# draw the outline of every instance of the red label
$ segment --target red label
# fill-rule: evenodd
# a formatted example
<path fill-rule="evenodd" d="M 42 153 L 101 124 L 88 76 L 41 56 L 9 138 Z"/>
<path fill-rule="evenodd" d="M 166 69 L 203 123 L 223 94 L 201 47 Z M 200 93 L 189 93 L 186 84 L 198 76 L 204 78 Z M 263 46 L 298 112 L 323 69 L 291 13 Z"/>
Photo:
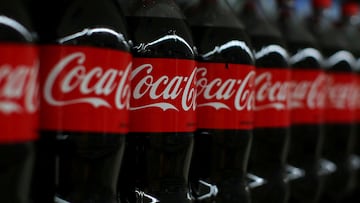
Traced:
<path fill-rule="evenodd" d="M 138 58 L 134 58 L 134 68 L 131 76 L 132 84 L 131 109 L 130 116 L 131 121 L 130 128 L 130 132 L 193 132 L 196 128 L 196 72 L 194 60 L 170 59 Z"/>
<path fill-rule="evenodd" d="M 125 52 L 109 49 L 75 46 L 48 45 L 41 47 L 41 70 L 40 77 L 41 81 L 42 107 L 40 120 L 42 130 L 57 130 L 87 132 L 126 133 L 128 130 L 128 114 L 130 94 L 131 55 Z"/>
<path fill-rule="evenodd" d="M 356 76 L 351 73 L 328 73 L 328 80 L 327 103 L 327 107 L 325 113 L 325 121 L 328 123 L 350 123 L 354 121 L 355 117 L 355 110 L 356 104 L 355 106 L 356 99 L 355 101 L 356 89 Z"/>
<path fill-rule="evenodd" d="M 291 73 L 289 69 L 263 68 L 257 68 L 257 74 L 255 82 L 256 91 L 255 100 L 255 127 L 263 128 L 288 127 L 290 124 L 290 87 Z"/>
<path fill-rule="evenodd" d="M 38 52 L 35 46 L 10 44 L 1 44 L 0 47 L 0 120 L 1 125 L 0 143 L 14 143 L 18 142 L 31 141 L 37 139 L 38 121 L 38 108 L 39 104 L 38 91 L 39 87 L 38 80 Z"/>
<path fill-rule="evenodd" d="M 291 94 L 291 101 L 290 105 L 291 109 L 291 122 L 294 124 L 319 124 L 323 122 L 324 113 L 326 100 L 326 74 L 319 70 L 292 70 L 292 82 L 290 90 Z"/>
<path fill-rule="evenodd" d="M 254 116 L 253 113 L 255 89 L 254 85 L 255 79 L 255 67 L 248 65 L 229 64 L 215 63 L 198 63 L 197 78 L 197 119 L 198 128 L 211 129 L 252 129 Z"/>

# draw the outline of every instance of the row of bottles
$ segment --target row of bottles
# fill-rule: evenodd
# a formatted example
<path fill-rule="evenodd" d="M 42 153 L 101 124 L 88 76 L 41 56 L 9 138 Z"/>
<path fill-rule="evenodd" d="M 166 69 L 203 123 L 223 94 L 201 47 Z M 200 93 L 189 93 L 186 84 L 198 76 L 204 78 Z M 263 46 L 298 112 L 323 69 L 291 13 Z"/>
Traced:
<path fill-rule="evenodd" d="M 357 174 L 360 167 L 359 121 L 360 116 L 359 83 L 360 31 L 352 19 L 360 12 L 356 2 L 343 1 L 341 20 L 335 23 L 326 16 L 331 0 L 312 0 L 313 11 L 310 17 L 297 16 L 293 0 L 271 0 L 278 16 L 270 17 L 265 14 L 263 2 L 256 0 L 201 0 L 197 1 L 169 0 L 61 0 L 56 2 L 41 0 L 24 1 L 14 0 L 0 2 L 0 118 L 3 128 L 0 137 L 0 203 L 70 203 L 161 202 L 169 203 L 211 202 L 224 203 L 245 202 L 260 203 L 265 202 L 292 203 L 359 202 L 360 181 Z"/>

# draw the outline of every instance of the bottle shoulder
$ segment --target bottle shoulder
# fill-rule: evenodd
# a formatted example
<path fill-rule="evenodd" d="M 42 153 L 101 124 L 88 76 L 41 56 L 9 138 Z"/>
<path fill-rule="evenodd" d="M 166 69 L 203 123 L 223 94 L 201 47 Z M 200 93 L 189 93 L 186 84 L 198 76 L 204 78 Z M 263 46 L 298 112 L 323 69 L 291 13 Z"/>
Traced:
<path fill-rule="evenodd" d="M 346 37 L 349 44 L 350 49 L 353 53 L 356 56 L 354 57 L 360 58 L 360 40 L 359 35 L 360 37 L 360 31 L 357 27 L 356 25 L 348 25 L 348 26 L 344 28 L 344 32 Z"/>
<path fill-rule="evenodd" d="M 312 46 L 312 44 L 302 43 L 296 43 L 288 42 L 287 45 L 289 53 L 289 65 L 293 68 L 317 69 L 323 69 L 322 65 L 324 61 L 324 58 L 321 50 L 316 47 Z"/>
<path fill-rule="evenodd" d="M 310 29 L 318 41 L 320 47 L 322 51 L 324 57 L 324 61 L 323 65 L 326 70 L 330 71 L 351 72 L 354 68 L 355 58 L 352 52 L 351 54 L 349 42 L 344 34 L 342 29 L 339 29 L 339 26 L 322 19 L 318 20 L 310 19 L 309 24 Z"/>
<path fill-rule="evenodd" d="M 125 24 L 125 20 L 116 6 L 113 1 L 108 0 L 100 2 L 92 0 L 91 1 L 77 0 L 68 4 L 62 8 L 63 13 L 59 11 L 55 13 L 62 13 L 61 17 L 59 17 L 52 15 L 56 23 L 50 27 L 50 36 L 43 36 L 46 38 L 45 43 L 52 43 L 68 45 L 80 45 L 114 49 L 126 51 L 130 51 L 130 48 L 127 31 Z M 41 34 L 46 35 L 45 31 Z"/>
<path fill-rule="evenodd" d="M 283 34 L 287 47 L 289 54 L 289 65 L 293 68 L 318 69 L 322 68 L 323 59 L 323 55 L 321 50 L 317 41 L 310 31 L 306 27 L 303 22 L 298 19 L 288 19 L 279 23 L 279 26 Z"/>
<path fill-rule="evenodd" d="M 241 14 L 240 19 L 244 22 L 246 30 L 246 31 L 250 36 L 255 37 L 259 36 L 263 37 L 274 38 L 281 38 L 283 37 L 280 31 L 273 22 L 268 21 L 264 18 L 260 16 L 258 16 L 254 13 L 250 13 L 246 12 L 246 13 Z"/>
<path fill-rule="evenodd" d="M 36 41 L 36 35 L 34 31 L 14 19 L 10 18 L 6 16 L 0 16 L 0 42 L 17 43 L 35 43 Z"/>
<path fill-rule="evenodd" d="M 315 47 L 319 45 L 317 45 L 317 41 L 315 37 L 307 28 L 303 21 L 294 17 L 284 20 L 280 20 L 278 27 L 279 27 L 285 40 L 288 42 L 302 44 L 307 44 L 307 46 L 313 46 Z"/>
<path fill-rule="evenodd" d="M 185 14 L 189 22 L 193 26 L 205 26 L 233 28 L 240 29 L 244 29 L 244 25 L 225 1 L 215 1 L 212 3 L 206 3 L 191 7 L 185 10 Z"/>
<path fill-rule="evenodd" d="M 191 26 L 192 32 L 194 37 L 194 41 L 197 48 L 198 54 L 198 59 L 202 61 L 209 61 L 230 63 L 241 64 L 248 64 L 253 65 L 254 63 L 253 48 L 252 48 L 250 40 L 243 29 L 225 27 L 203 26 Z"/>
<path fill-rule="evenodd" d="M 127 16 L 148 17 L 168 18 L 185 19 L 185 17 L 178 6 L 171 0 L 153 0 L 149 1 L 139 0 L 117 0 L 117 1 L 122 9 L 123 13 Z"/>
<path fill-rule="evenodd" d="M 165 57 L 176 58 L 193 59 L 196 54 L 190 29 L 187 23 L 182 19 L 173 18 L 151 17 L 128 16 L 126 19 L 129 26 L 129 31 L 130 37 L 133 43 L 133 52 L 134 56 L 145 57 Z"/>
<path fill-rule="evenodd" d="M 20 2 L 16 0 L 12 2 L 0 2 L 0 42 L 23 43 L 34 43 L 36 40 L 36 35 L 33 29 L 31 22 L 30 17 L 26 11 L 24 6 Z"/>
<path fill-rule="evenodd" d="M 275 36 L 261 35 L 254 35 L 252 36 L 250 35 L 251 40 L 254 51 L 254 54 L 256 62 L 256 66 L 261 67 L 289 68 L 289 53 L 285 44 L 285 43 L 282 38 L 279 38 Z"/>

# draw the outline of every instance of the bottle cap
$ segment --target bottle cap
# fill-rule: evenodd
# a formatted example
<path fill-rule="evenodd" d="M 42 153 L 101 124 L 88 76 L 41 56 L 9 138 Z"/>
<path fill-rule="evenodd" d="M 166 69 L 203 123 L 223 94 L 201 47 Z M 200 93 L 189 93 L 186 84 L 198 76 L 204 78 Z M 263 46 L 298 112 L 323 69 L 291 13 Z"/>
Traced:
<path fill-rule="evenodd" d="M 344 3 L 342 7 L 342 14 L 346 16 L 353 16 L 358 14 L 360 9 L 358 3 L 354 2 L 346 2 L 348 3 Z"/>

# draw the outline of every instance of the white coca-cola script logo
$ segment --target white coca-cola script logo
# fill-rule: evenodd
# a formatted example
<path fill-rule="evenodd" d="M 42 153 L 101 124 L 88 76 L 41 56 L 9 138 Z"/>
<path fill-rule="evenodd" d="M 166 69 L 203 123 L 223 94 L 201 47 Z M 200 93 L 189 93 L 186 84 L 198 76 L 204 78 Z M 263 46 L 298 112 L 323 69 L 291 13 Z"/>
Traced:
<path fill-rule="evenodd" d="M 0 66 L 0 112 L 7 114 L 16 113 L 33 113 L 37 111 L 39 103 L 38 96 L 38 91 L 39 87 L 38 80 L 38 62 L 36 62 L 33 68 L 25 65 L 20 65 L 16 67 L 13 67 L 9 65 L 4 65 Z"/>
<path fill-rule="evenodd" d="M 328 81 L 328 97 L 330 104 L 333 108 L 340 109 L 354 109 L 356 104 L 355 105 L 356 100 L 352 97 L 356 95 L 356 88 L 355 83 L 351 83 L 351 81 L 342 83 L 339 83 L 335 82 L 333 78 L 329 78 Z"/>
<path fill-rule="evenodd" d="M 196 76 L 196 69 L 193 70 L 189 76 L 180 75 L 176 76 L 160 75 L 159 76 L 155 73 L 153 73 L 154 68 L 152 64 L 144 64 L 139 66 L 134 69 L 131 75 L 132 84 L 133 84 L 132 98 L 134 101 L 130 109 L 134 111 L 147 108 L 160 108 L 164 111 L 171 109 L 173 110 L 180 111 L 179 107 L 176 103 L 181 100 L 181 107 L 184 111 L 195 110 L 196 108 L 196 90 L 195 86 Z M 144 101 L 149 100 L 147 104 L 143 104 L 135 107 L 137 99 Z"/>
<path fill-rule="evenodd" d="M 289 89 L 291 85 L 289 81 L 274 81 L 273 76 L 271 72 L 263 72 L 265 73 L 258 74 L 255 81 L 256 89 L 256 105 L 255 110 L 273 109 L 280 110 L 287 110 L 289 102 L 290 96 Z"/>
<path fill-rule="evenodd" d="M 306 107 L 310 109 L 322 109 L 325 107 L 326 89 L 325 90 L 326 77 L 324 74 L 320 74 L 314 81 L 305 80 L 301 81 L 292 81 L 291 88 L 291 108 L 293 109 L 297 109 Z"/>
<path fill-rule="evenodd" d="M 63 58 L 53 67 L 46 80 L 44 86 L 44 98 L 49 105 L 58 106 L 62 106 L 83 103 L 87 103 L 96 108 L 99 107 L 113 108 L 108 99 L 109 95 L 115 92 L 114 101 L 115 108 L 120 110 L 129 108 L 130 90 L 131 92 L 129 80 L 131 72 L 132 63 L 129 63 L 125 70 L 113 68 L 104 69 L 103 67 L 98 66 L 87 68 L 84 65 L 87 56 L 81 52 L 77 52 L 68 55 Z M 75 98 L 69 98 L 66 96 L 74 93 L 77 93 Z M 61 95 L 57 98 L 54 92 L 60 92 Z M 75 62 L 75 66 L 68 65 Z"/>
<path fill-rule="evenodd" d="M 230 104 L 226 101 L 232 100 L 234 108 L 239 111 L 245 110 L 250 111 L 253 109 L 255 103 L 254 99 L 255 97 L 254 84 L 255 75 L 256 75 L 255 71 L 251 71 L 243 78 L 228 78 L 224 79 L 220 78 L 216 78 L 209 80 L 207 77 L 208 70 L 204 67 L 200 67 L 202 68 L 198 68 L 197 75 L 197 96 L 209 102 L 203 102 L 198 104 L 198 107 L 202 107 L 207 106 L 215 108 L 216 110 L 223 109 L 231 110 L 234 109 L 228 105 Z"/>

